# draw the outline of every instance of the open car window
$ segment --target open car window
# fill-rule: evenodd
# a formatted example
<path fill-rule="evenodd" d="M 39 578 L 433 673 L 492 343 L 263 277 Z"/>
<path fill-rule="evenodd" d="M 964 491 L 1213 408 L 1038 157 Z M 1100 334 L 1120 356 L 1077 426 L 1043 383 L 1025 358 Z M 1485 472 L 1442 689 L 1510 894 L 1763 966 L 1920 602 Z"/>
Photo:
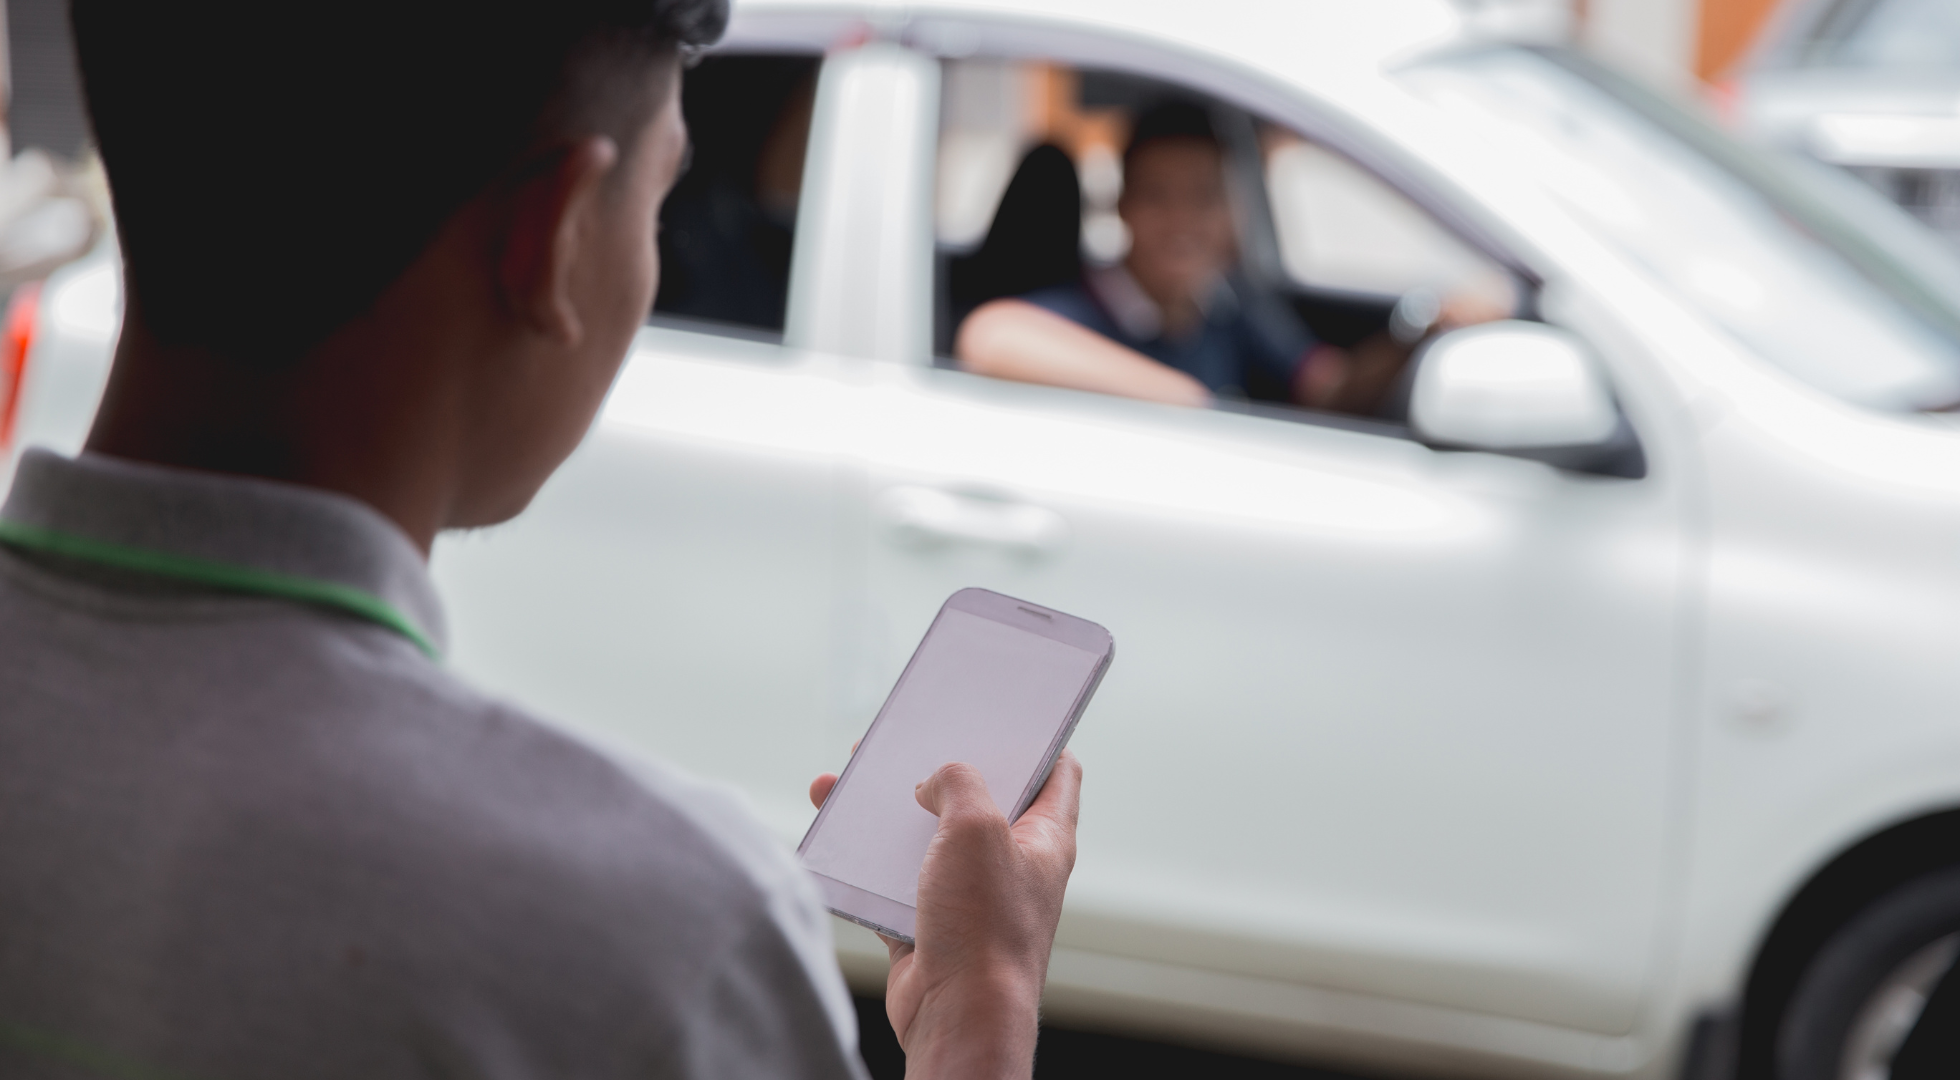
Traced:
<path fill-rule="evenodd" d="M 682 108 L 692 141 L 688 166 L 662 207 L 659 242 L 661 278 L 650 321 L 733 336 L 780 341 L 785 317 L 794 237 L 819 59 L 814 56 L 715 54 L 704 59 L 684 76 Z"/>
<path fill-rule="evenodd" d="M 1261 125 L 1264 173 L 1282 266 L 1292 282 L 1304 289 L 1396 298 L 1417 289 L 1472 290 L 1498 304 L 1516 304 L 1510 275 L 1498 264 L 1451 233 L 1406 196 L 1340 154 L 1276 125 Z"/>
<path fill-rule="evenodd" d="M 1439 326 L 1442 310 L 1501 319 L 1525 308 L 1523 288 L 1512 274 L 1396 189 L 1335 150 L 1210 96 L 1162 79 L 1044 62 L 973 58 L 944 62 L 935 216 L 938 262 L 935 343 L 939 364 L 1031 382 L 1046 382 L 1038 365 L 1020 364 L 1011 373 L 964 353 L 962 329 L 974 315 L 1020 299 L 1191 376 L 1222 406 L 1276 406 L 1301 419 L 1348 417 L 1399 424 L 1406 397 L 1403 373 L 1425 326 Z M 1229 233 L 1209 284 L 1189 295 L 1183 329 L 1174 322 L 1176 299 L 1163 299 L 1165 273 L 1147 264 L 1154 244 L 1138 242 L 1137 228 L 1158 228 L 1154 251 L 1164 251 L 1163 225 L 1149 226 L 1141 204 L 1168 167 L 1125 156 L 1140 123 L 1148 129 L 1174 112 L 1206 148 Z M 1392 329 L 1398 311 L 1427 310 L 1413 334 Z M 1051 384 L 1123 394 L 1126 389 L 1058 378 Z M 1318 384 L 1304 373 L 1314 363 L 1322 366 Z M 1349 392 L 1326 391 L 1346 378 Z"/>

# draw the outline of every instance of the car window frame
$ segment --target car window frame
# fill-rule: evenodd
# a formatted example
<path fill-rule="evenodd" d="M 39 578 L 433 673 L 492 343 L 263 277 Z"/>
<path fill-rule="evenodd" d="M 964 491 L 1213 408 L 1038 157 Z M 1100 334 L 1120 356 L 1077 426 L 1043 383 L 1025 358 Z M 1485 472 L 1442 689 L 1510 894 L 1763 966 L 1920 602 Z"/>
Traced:
<path fill-rule="evenodd" d="M 985 56 L 1011 60 L 1041 60 L 1121 72 L 1184 85 L 1254 117 L 1280 125 L 1348 159 L 1406 197 L 1465 242 L 1517 277 L 1534 292 L 1546 279 L 1471 210 L 1447 178 L 1376 138 L 1334 104 L 1316 99 L 1310 90 L 1266 77 L 1214 57 L 1165 42 L 1126 37 L 1090 29 L 1031 22 L 1006 16 L 921 14 L 906 22 L 900 35 L 904 43 L 940 60 Z"/>
<path fill-rule="evenodd" d="M 791 11 L 737 8 L 722 40 L 703 53 L 825 53 L 847 46 L 885 39 L 939 62 L 985 56 L 1011 60 L 1041 60 L 1123 72 L 1184 84 L 1258 120 L 1278 124 L 1348 160 L 1406 198 L 1467 244 L 1519 279 L 1525 293 L 1519 317 L 1537 318 L 1533 300 L 1547 279 L 1464 203 L 1468 200 L 1443 175 L 1376 138 L 1330 103 L 1317 100 L 1307 89 L 1284 83 L 1172 43 L 1126 37 L 1092 29 L 1032 22 L 1012 15 L 923 13 L 874 25 L 869 14 L 847 10 Z M 1262 173 L 1252 178 L 1270 216 L 1270 196 Z M 914 359 L 919 366 L 932 366 L 931 355 Z"/>

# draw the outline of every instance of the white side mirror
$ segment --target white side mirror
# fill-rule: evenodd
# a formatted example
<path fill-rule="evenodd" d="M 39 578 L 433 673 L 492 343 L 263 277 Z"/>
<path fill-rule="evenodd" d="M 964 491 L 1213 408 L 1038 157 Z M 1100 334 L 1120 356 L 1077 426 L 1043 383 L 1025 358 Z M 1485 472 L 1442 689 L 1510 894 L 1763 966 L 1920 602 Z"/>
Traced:
<path fill-rule="evenodd" d="M 1571 334 L 1542 324 L 1509 320 L 1449 332 L 1431 344 L 1421 359 L 1411 391 L 1410 422 L 1418 434 L 1429 442 L 1477 449 L 1508 451 L 1600 445 L 1613 437 L 1621 421 L 1611 393 L 1584 346 Z"/>

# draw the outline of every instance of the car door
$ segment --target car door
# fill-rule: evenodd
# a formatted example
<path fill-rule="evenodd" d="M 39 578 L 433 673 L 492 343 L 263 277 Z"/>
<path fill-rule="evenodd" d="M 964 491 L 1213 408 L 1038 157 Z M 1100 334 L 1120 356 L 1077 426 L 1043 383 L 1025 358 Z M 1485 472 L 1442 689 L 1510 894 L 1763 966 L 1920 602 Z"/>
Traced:
<path fill-rule="evenodd" d="M 838 440 L 851 397 L 850 361 L 807 348 L 807 271 L 791 268 L 790 223 L 769 216 L 786 189 L 799 227 L 824 214 L 824 192 L 797 188 L 804 158 L 825 158 L 826 121 L 808 114 L 820 60 L 779 35 L 762 51 L 745 52 L 740 35 L 688 73 L 684 103 L 695 139 L 694 164 L 663 212 L 663 290 L 589 436 L 520 518 L 501 527 L 442 539 L 432 563 L 452 622 L 453 666 L 479 683 L 630 758 L 663 758 L 701 775 L 738 784 L 785 839 L 798 837 L 810 819 L 807 782 L 831 758 L 843 515 L 851 465 Z"/>
<path fill-rule="evenodd" d="M 1586 475 L 1508 456 L 1432 451 L 1393 426 L 1273 411 L 1195 411 L 974 376 L 920 354 L 881 370 L 864 395 L 859 436 L 871 513 L 862 544 L 867 649 L 847 710 L 861 725 L 947 594 L 980 585 L 1102 622 L 1115 634 L 1118 659 L 1073 742 L 1087 769 L 1080 849 L 1050 983 L 1055 990 L 1216 1006 L 1220 974 L 1242 977 L 1240 1011 L 1287 1011 L 1272 988 L 1291 984 L 1500 1015 L 1603 1034 L 1628 1031 L 1655 961 L 1666 850 L 1671 712 L 1684 553 L 1678 479 L 1656 470 L 1640 480 Z M 1204 71 L 1182 55 L 1135 67 L 1147 50 L 1125 43 L 1129 75 L 1186 73 L 1180 92 L 1203 96 Z"/>

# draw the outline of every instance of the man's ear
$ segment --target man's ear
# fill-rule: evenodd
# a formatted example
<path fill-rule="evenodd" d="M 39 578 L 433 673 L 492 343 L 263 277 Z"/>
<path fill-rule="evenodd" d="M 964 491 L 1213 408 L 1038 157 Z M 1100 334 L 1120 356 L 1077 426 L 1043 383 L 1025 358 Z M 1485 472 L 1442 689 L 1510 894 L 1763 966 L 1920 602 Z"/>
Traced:
<path fill-rule="evenodd" d="M 575 268 L 583 246 L 597 241 L 591 231 L 599 220 L 594 207 L 603 194 L 603 182 L 619 162 L 619 148 L 609 136 L 593 135 L 571 142 L 511 188 L 498 266 L 499 285 L 506 305 L 520 321 L 560 344 L 577 345 L 585 332 L 573 292 Z"/>

